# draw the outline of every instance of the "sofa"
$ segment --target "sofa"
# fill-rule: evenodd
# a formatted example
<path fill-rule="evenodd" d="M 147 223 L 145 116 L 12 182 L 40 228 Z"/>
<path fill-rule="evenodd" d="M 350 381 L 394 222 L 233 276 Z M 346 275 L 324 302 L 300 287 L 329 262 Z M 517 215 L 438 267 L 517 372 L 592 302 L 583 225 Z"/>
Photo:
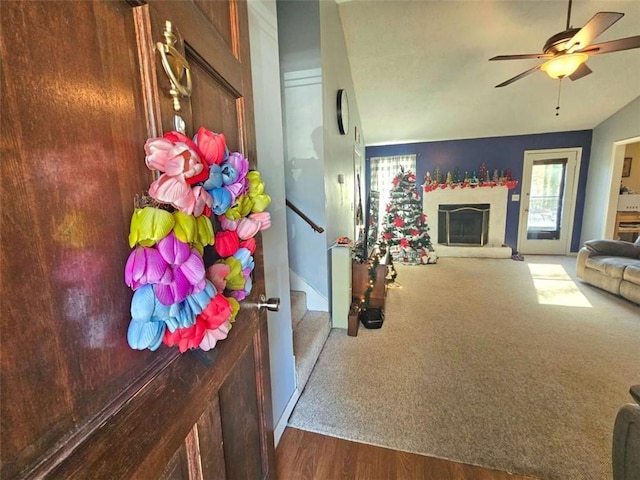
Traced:
<path fill-rule="evenodd" d="M 587 241 L 578 253 L 576 268 L 577 276 L 585 282 L 636 303 L 640 305 L 640 238 L 634 243 L 618 240 L 595 240 Z"/>
<path fill-rule="evenodd" d="M 640 479 L 640 385 L 635 385 L 630 388 L 630 393 L 635 403 L 630 403 L 625 405 L 620 408 L 615 420 L 613 435 L 612 456 L 613 480 L 635 480 Z"/>

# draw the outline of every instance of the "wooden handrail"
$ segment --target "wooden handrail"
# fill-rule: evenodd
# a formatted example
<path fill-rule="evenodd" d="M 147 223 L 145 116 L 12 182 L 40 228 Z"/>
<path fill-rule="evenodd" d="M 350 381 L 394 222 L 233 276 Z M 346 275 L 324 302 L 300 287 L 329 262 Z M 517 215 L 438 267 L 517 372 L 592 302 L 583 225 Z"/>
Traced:
<path fill-rule="evenodd" d="M 312 229 L 318 233 L 323 233 L 325 228 L 320 227 L 315 223 L 298 208 L 294 205 L 287 199 L 285 199 L 286 205 L 291 209 L 298 215 L 307 223 L 311 226 Z"/>

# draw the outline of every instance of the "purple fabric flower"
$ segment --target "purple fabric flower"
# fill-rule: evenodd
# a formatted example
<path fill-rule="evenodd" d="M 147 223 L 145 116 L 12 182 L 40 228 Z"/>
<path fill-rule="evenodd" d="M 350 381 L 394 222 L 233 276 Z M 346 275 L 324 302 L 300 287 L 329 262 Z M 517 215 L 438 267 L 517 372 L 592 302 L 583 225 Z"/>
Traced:
<path fill-rule="evenodd" d="M 154 292 L 160 302 L 165 305 L 170 305 L 183 301 L 188 295 L 202 291 L 206 284 L 204 262 L 197 249 L 191 249 L 189 245 L 178 240 L 172 231 L 168 236 L 156 244 L 162 258 L 169 264 L 167 270 L 161 279 L 154 286 Z"/>
<path fill-rule="evenodd" d="M 167 263 L 155 248 L 143 247 L 139 246 L 130 253 L 125 266 L 125 283 L 134 290 L 136 290 L 143 285 L 153 283 L 159 282 L 165 274 L 167 269 Z"/>

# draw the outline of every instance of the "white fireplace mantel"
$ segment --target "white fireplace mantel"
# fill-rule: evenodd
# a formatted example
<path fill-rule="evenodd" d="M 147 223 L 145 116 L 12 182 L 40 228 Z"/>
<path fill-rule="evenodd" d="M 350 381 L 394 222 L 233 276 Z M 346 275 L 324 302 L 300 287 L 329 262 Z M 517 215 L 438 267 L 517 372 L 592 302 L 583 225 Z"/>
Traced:
<path fill-rule="evenodd" d="M 423 193 L 423 211 L 427 216 L 427 222 L 432 244 L 437 255 L 441 257 L 472 257 L 509 258 L 512 252 L 510 247 L 503 246 L 505 238 L 508 194 L 507 186 L 483 187 L 472 187 L 468 186 L 464 188 L 439 188 Z M 490 204 L 488 240 L 487 244 L 483 246 L 450 246 L 438 244 L 438 210 L 440 205 L 448 204 Z"/>

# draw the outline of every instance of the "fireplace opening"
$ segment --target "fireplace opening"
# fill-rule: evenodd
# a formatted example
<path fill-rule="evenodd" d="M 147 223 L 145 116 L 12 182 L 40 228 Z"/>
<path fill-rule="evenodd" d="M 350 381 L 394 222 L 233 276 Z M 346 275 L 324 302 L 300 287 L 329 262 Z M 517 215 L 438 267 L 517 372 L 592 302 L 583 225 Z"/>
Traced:
<path fill-rule="evenodd" d="M 489 218 L 490 208 L 490 204 L 447 204 L 445 205 L 439 205 L 438 214 L 438 243 L 443 245 L 458 246 L 483 246 L 488 243 Z"/>

